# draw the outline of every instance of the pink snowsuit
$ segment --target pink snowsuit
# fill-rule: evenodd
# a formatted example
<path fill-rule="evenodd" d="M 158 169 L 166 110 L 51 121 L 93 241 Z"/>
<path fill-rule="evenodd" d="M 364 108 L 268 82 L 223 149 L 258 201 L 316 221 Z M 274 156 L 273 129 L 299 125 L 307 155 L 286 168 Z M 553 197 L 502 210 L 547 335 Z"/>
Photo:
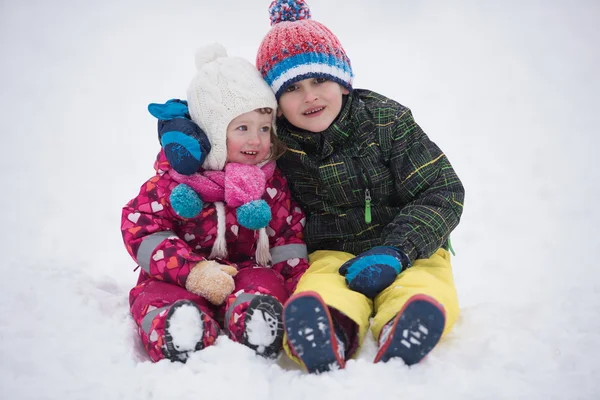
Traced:
<path fill-rule="evenodd" d="M 121 227 L 124 242 L 129 253 L 141 268 L 137 284 L 130 292 L 131 313 L 136 323 L 145 348 L 153 361 L 163 359 L 164 327 L 167 313 L 174 302 L 185 299 L 193 301 L 205 314 L 205 327 L 203 341 L 205 346 L 213 343 L 219 331 L 218 320 L 232 339 L 239 342 L 244 329 L 244 313 L 249 303 L 256 294 L 270 294 L 283 304 L 294 290 L 300 278 L 308 267 L 306 246 L 303 240 L 304 213 L 292 199 L 285 179 L 277 168 L 267 183 L 263 198 L 271 208 L 272 218 L 266 229 L 269 239 L 272 267 L 268 268 L 257 265 L 255 259 L 258 231 L 247 229 L 237 223 L 235 209 L 225 204 L 228 259 L 216 261 L 235 266 L 239 273 L 234 277 L 235 289 L 222 306 L 214 306 L 205 299 L 186 290 L 185 286 L 190 270 L 199 262 L 207 260 L 217 235 L 217 214 L 213 203 L 206 203 L 198 217 L 186 219 L 176 214 L 169 202 L 171 191 L 179 184 L 168 174 L 171 168 L 161 150 L 155 164 L 156 175 L 142 185 L 139 194 L 123 208 Z"/>

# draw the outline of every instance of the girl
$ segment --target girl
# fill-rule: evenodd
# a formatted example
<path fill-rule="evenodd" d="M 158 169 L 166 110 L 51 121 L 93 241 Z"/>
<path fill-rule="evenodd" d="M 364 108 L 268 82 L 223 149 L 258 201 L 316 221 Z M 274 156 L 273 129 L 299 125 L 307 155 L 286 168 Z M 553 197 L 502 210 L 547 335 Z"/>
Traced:
<path fill-rule="evenodd" d="M 123 208 L 121 229 L 127 250 L 141 269 L 137 285 L 130 291 L 130 307 L 145 348 L 154 362 L 164 358 L 185 362 L 191 353 L 212 345 L 222 328 L 231 339 L 249 347 L 264 357 L 276 358 L 282 346 L 282 305 L 294 290 L 299 279 L 307 268 L 307 251 L 302 231 L 305 220 L 303 212 L 291 199 L 286 181 L 275 166 L 275 161 L 285 149 L 275 136 L 274 121 L 277 104 L 272 91 L 252 64 L 240 58 L 228 57 L 223 47 L 217 44 L 198 50 L 196 57 L 197 72 L 188 89 L 186 102 L 169 102 L 164 105 L 151 105 L 150 111 L 164 119 L 159 122 L 162 147 L 155 164 L 156 175 L 143 184 L 138 195 Z M 203 167 L 192 173 L 180 173 L 168 162 L 182 159 L 186 143 L 184 134 L 173 128 L 184 115 L 196 123 L 196 134 L 207 137 L 209 144 L 188 148 Z"/>

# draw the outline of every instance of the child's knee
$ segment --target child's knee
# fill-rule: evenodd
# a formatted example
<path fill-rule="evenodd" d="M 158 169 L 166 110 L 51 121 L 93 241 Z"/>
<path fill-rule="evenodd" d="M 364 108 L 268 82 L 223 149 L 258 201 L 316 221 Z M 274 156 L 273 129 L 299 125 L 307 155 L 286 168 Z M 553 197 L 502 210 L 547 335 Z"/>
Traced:
<path fill-rule="evenodd" d="M 354 257 L 352 254 L 340 251 L 320 250 L 309 254 L 309 262 L 310 266 L 304 274 L 318 273 L 320 274 L 327 273 L 338 274 L 339 268 L 348 260 Z"/>

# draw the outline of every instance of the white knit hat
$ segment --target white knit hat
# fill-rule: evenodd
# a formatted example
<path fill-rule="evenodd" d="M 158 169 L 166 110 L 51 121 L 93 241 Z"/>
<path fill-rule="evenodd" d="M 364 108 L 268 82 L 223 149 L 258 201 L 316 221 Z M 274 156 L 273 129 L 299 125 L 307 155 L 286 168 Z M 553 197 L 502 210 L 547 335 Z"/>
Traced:
<path fill-rule="evenodd" d="M 239 115 L 261 108 L 271 108 L 274 122 L 277 103 L 274 93 L 253 64 L 243 58 L 235 57 L 228 57 L 225 48 L 221 45 L 216 43 L 199 49 L 196 54 L 196 62 L 197 72 L 190 84 L 187 91 L 187 100 L 191 119 L 202 128 L 210 140 L 211 150 L 204 162 L 203 168 L 210 170 L 222 170 L 225 165 L 227 156 L 226 137 L 226 130 L 229 123 Z"/>

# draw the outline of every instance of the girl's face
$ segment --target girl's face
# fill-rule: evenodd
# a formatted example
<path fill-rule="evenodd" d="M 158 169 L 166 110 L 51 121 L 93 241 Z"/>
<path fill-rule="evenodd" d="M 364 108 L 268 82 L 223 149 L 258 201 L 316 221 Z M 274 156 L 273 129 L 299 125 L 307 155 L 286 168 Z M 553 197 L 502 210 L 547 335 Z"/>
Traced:
<path fill-rule="evenodd" d="M 349 90 L 337 83 L 323 78 L 308 78 L 295 83 L 288 86 L 279 99 L 279 104 L 278 115 L 283 115 L 292 125 L 310 132 L 317 133 L 321 132 L 327 129 L 337 117 L 341 109 L 342 105 L 343 95 L 349 94 Z"/>
<path fill-rule="evenodd" d="M 255 165 L 265 160 L 270 156 L 271 148 L 271 139 L 270 134 L 272 127 L 272 112 L 268 113 L 255 110 L 240 115 L 232 120 L 227 127 L 227 162 L 232 162 L 249 165 Z"/>

